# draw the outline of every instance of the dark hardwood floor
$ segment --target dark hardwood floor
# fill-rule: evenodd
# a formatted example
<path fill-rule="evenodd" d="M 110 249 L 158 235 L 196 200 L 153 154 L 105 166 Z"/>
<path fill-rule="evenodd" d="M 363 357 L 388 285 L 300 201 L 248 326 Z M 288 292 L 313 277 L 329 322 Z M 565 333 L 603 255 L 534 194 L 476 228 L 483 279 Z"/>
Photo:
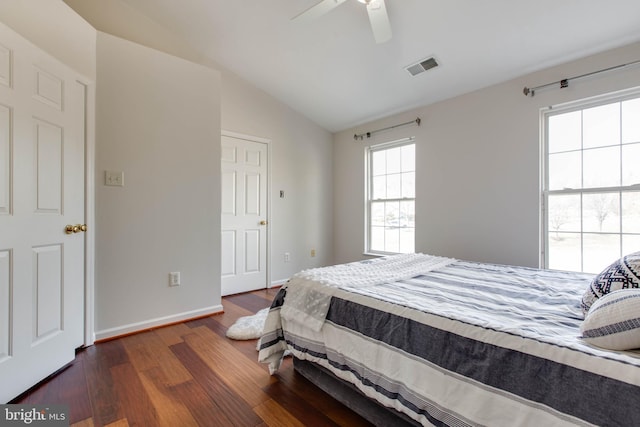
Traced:
<path fill-rule="evenodd" d="M 262 290 L 223 298 L 224 313 L 129 336 L 94 345 L 79 352 L 74 362 L 58 374 L 23 395 L 12 403 L 49 404 L 68 404 L 71 426 L 104 426 L 115 427 L 140 426 L 369 426 L 366 421 L 323 392 L 293 370 L 291 359 L 286 359 L 278 374 L 270 377 L 266 366 L 257 362 L 256 340 L 234 341 L 225 337 L 226 330 L 239 317 L 252 314 L 269 305 L 277 290 Z"/>

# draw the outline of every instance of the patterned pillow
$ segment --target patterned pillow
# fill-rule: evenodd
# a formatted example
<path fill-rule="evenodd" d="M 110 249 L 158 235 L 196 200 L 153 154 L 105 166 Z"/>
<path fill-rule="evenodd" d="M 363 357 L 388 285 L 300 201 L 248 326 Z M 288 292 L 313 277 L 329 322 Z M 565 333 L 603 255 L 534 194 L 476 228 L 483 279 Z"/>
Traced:
<path fill-rule="evenodd" d="M 581 326 L 582 338 L 589 343 L 609 350 L 630 350 L 640 348 L 640 289 L 624 289 L 614 291 L 601 297 L 593 304 Z"/>
<path fill-rule="evenodd" d="M 592 280 L 589 287 L 583 295 L 581 307 L 585 316 L 594 302 L 599 298 L 615 290 L 630 288 L 640 288 L 640 252 L 636 252 L 631 254 L 627 255 L 616 261 L 606 268 Z"/>

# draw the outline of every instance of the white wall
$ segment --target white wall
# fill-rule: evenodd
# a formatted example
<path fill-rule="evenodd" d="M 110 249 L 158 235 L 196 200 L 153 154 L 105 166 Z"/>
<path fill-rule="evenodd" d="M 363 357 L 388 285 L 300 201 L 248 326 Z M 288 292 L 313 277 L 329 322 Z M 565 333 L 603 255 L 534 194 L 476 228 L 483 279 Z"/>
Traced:
<path fill-rule="evenodd" d="M 142 15 L 133 8 L 117 0 L 64 0 L 99 30 L 219 70 L 221 74 L 221 101 L 222 129 L 271 140 L 271 167 L 272 175 L 270 196 L 272 209 L 269 222 L 271 241 L 270 278 L 273 283 L 280 283 L 301 269 L 331 264 L 333 257 L 333 214 L 333 203 L 332 134 L 263 91 L 258 89 L 203 55 L 158 24 Z M 291 253 L 291 262 L 284 263 L 284 252 Z M 285 190 L 285 199 L 279 199 L 279 190 Z M 310 256 L 310 249 L 316 249 L 316 258 Z"/>
<path fill-rule="evenodd" d="M 635 44 L 539 72 L 465 95 L 374 122 L 336 134 L 334 140 L 334 262 L 346 262 L 363 258 L 364 226 L 364 146 L 414 135 L 417 139 L 416 216 L 416 251 L 471 260 L 538 267 L 540 255 L 539 205 L 540 195 L 540 109 L 546 107 L 640 85 L 640 66 L 571 82 L 569 88 L 540 91 L 532 98 L 523 96 L 524 86 L 532 87 L 637 60 L 640 54 L 640 44 Z M 353 141 L 353 134 L 379 129 L 412 120 L 421 116 L 422 126 L 409 126 L 382 133 L 362 142 Z M 418 78 L 430 78 L 427 72 Z"/>
<path fill-rule="evenodd" d="M 104 33 L 98 33 L 97 44 L 96 209 L 96 338 L 101 339 L 139 329 L 221 310 L 220 285 L 220 76 L 216 71 Z M 104 186 L 104 170 L 124 171 L 124 187 Z M 168 272 L 181 271 L 182 287 L 168 287 Z"/>
<path fill-rule="evenodd" d="M 297 272 L 304 269 L 332 264 L 333 191 L 332 135 L 303 116 L 284 105 L 265 93 L 253 87 L 230 73 L 222 73 L 222 129 L 268 138 L 272 141 L 271 176 L 272 174 L 270 223 L 271 243 L 271 281 L 275 284 L 281 283 Z M 290 262 L 283 261 L 285 252 L 291 253 Z M 316 258 L 311 257 L 311 249 L 316 249 Z M 280 189 L 286 193 L 284 198 L 279 197 Z"/>
<path fill-rule="evenodd" d="M 95 331 L 98 339 L 219 309 L 220 293 L 219 141 L 221 129 L 267 138 L 272 141 L 272 173 L 270 226 L 272 253 L 270 279 L 277 284 L 301 269 L 329 264 L 332 259 L 332 135 L 312 122 L 231 73 L 223 70 L 222 78 L 213 70 L 219 67 L 160 26 L 119 1 L 61 0 L 3 0 L 0 4 L 0 19 L 90 79 L 97 80 L 96 177 L 96 214 Z M 105 169 L 125 171 L 125 188 L 104 187 Z M 169 288 L 166 280 L 168 271 L 181 271 L 183 284 L 181 288 Z M 111 36 L 107 33 L 207 66 L 209 70 Z M 198 138 L 212 129 L 216 129 L 210 146 Z M 291 262 L 284 263 L 284 252 L 291 252 Z M 96 28 L 102 32 L 96 49 Z M 285 199 L 279 199 L 279 190 L 285 190 Z M 311 258 L 310 249 L 316 249 L 317 257 Z"/>
<path fill-rule="evenodd" d="M 95 81 L 96 43 L 96 30 L 64 3 L 60 0 L 1 0 L 0 5 L 0 20 L 53 56 L 90 80 Z"/>

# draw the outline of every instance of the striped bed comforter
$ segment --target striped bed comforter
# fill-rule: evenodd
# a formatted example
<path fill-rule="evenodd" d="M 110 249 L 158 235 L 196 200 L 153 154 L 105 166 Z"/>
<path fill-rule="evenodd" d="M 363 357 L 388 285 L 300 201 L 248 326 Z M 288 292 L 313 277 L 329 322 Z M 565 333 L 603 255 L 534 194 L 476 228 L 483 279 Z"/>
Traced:
<path fill-rule="evenodd" d="M 607 425 L 627 426 L 640 424 L 640 353 L 606 351 L 585 344 L 580 338 L 579 326 L 582 320 L 580 299 L 592 276 L 584 274 L 458 261 L 403 280 L 356 287 L 317 282 L 313 284 L 314 293 L 331 295 L 321 328 L 310 327 L 308 322 L 281 315 L 289 293 L 294 294 L 295 276 L 274 298 L 259 346 L 259 360 L 270 365 L 272 372 L 276 372 L 285 350 L 290 350 L 295 357 L 317 363 L 379 403 L 397 410 L 425 425 L 465 426 L 469 425 L 502 426 Z M 310 287 L 308 276 L 301 286 Z"/>

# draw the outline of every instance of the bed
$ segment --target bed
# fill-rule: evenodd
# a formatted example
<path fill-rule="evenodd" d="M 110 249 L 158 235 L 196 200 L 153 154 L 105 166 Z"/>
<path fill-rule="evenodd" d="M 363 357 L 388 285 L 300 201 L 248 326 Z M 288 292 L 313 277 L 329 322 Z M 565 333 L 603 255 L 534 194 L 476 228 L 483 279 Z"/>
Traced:
<path fill-rule="evenodd" d="M 472 262 L 419 254 L 407 254 L 304 271 L 295 275 L 278 293 L 272 303 L 259 344 L 259 358 L 275 375 L 287 350 L 294 356 L 294 368 L 377 425 L 494 426 L 556 426 L 579 425 L 627 426 L 640 424 L 640 352 L 636 351 L 613 351 L 594 346 L 585 340 L 580 329 L 584 321 L 581 300 L 595 275 Z"/>

